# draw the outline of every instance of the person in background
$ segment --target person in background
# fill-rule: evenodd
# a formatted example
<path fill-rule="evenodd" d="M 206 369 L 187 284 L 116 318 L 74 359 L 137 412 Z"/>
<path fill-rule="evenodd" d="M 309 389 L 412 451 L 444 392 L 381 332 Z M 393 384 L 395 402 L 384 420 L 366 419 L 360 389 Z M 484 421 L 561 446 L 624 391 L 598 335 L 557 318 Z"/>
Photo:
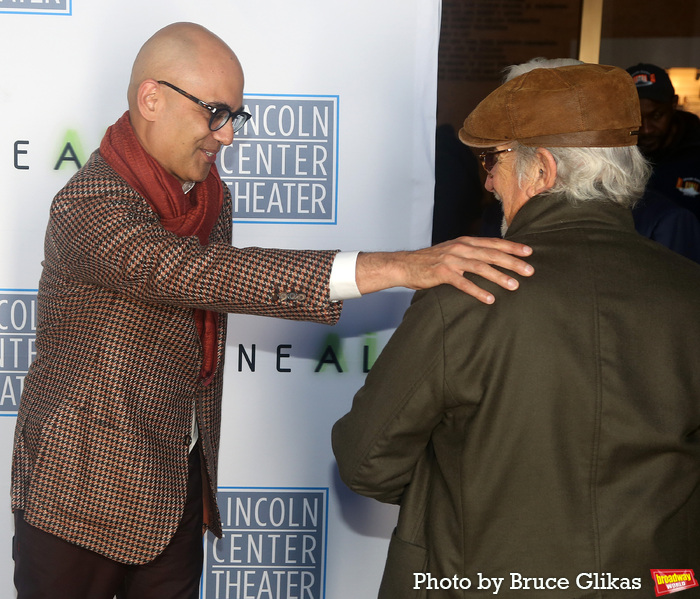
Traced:
<path fill-rule="evenodd" d="M 397 285 L 417 289 L 448 282 L 490 304 L 496 296 L 462 275 L 472 271 L 514 290 L 519 282 L 490 264 L 527 276 L 533 268 L 515 256 L 529 256 L 529 249 L 515 242 L 463 238 L 414 252 L 348 253 L 232 247 L 232 198 L 214 166 L 219 152 L 250 117 L 243 109 L 243 72 L 235 53 L 217 36 L 195 23 L 175 23 L 159 31 L 144 44 L 134 62 L 127 94 L 128 111 L 110 128 L 90 160 L 53 199 L 45 241 L 45 256 L 39 288 L 36 357 L 26 378 L 15 430 L 12 472 L 12 507 L 15 519 L 14 558 L 17 599 L 60 597 L 89 599 L 193 599 L 199 596 L 203 525 L 219 537 L 223 533 L 216 499 L 223 368 L 227 323 L 225 313 L 241 313 L 334 323 L 341 313 L 342 300 Z"/>
<path fill-rule="evenodd" d="M 630 208 L 643 191 L 651 169 L 636 145 L 641 116 L 634 82 L 622 68 L 579 63 L 563 67 L 526 69 L 488 95 L 467 118 L 458 135 L 464 144 L 481 149 L 487 189 L 502 203 L 504 238 L 531 245 L 537 276 L 509 297 L 488 283 L 499 299 L 490 309 L 446 286 L 419 292 L 353 400 L 351 409 L 332 428 L 332 444 L 342 480 L 357 493 L 400 506 L 379 591 L 379 599 L 447 597 L 463 599 L 495 594 L 506 599 L 528 597 L 630 599 L 653 595 L 652 568 L 698 568 L 700 556 L 700 266 L 636 233 Z"/>
<path fill-rule="evenodd" d="M 633 211 L 637 230 L 642 234 L 695 261 L 700 263 L 700 119 L 694 114 L 678 108 L 679 99 L 667 72 L 662 68 L 652 64 L 639 63 L 626 69 L 633 78 L 639 96 L 642 121 L 638 142 L 641 151 L 654 167 L 645 195 Z"/>

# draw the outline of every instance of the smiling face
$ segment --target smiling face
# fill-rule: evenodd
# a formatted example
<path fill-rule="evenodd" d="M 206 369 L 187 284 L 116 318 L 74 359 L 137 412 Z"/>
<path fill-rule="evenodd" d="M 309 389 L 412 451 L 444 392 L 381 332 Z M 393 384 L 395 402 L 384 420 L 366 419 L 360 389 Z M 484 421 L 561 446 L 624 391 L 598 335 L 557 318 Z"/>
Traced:
<path fill-rule="evenodd" d="M 229 145 L 233 140 L 233 132 L 231 120 L 217 132 L 209 129 L 210 112 L 177 92 L 161 85 L 160 94 L 164 96 L 164 109 L 154 127 L 151 146 L 154 158 L 169 172 L 182 182 L 193 181 L 201 181 L 205 179 L 222 145 Z M 242 106 L 242 80 L 237 84 L 235 78 L 222 76 L 221 78 L 211 78 L 212 85 L 201 79 L 190 78 L 185 82 L 178 81 L 177 86 L 215 106 L 222 105 L 238 108 Z M 228 88 L 224 85 L 226 81 L 231 83 Z"/>
<path fill-rule="evenodd" d="M 243 101 L 243 72 L 235 54 L 220 39 L 201 27 L 190 24 L 178 24 L 164 29 L 146 43 L 135 63 L 129 93 L 131 121 L 137 136 L 145 150 L 158 161 L 163 168 L 182 183 L 206 179 L 222 145 L 228 145 L 234 140 L 231 121 L 215 132 L 209 129 L 210 111 L 159 81 L 166 81 L 211 105 L 240 109 Z"/>

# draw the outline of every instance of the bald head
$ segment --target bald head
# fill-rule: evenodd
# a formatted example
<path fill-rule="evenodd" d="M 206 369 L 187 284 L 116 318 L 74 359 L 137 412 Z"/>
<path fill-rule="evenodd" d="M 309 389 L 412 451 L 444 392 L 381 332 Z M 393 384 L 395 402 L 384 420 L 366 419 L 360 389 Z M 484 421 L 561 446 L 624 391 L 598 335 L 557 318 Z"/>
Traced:
<path fill-rule="evenodd" d="M 235 77 L 243 81 L 243 72 L 236 55 L 223 40 L 202 26 L 192 23 L 175 23 L 165 27 L 154 34 L 142 47 L 135 60 L 132 70 L 128 93 L 129 108 L 133 111 L 139 86 L 148 79 L 175 81 L 183 85 L 199 82 L 212 77 Z"/>
<path fill-rule="evenodd" d="M 232 143 L 234 134 L 231 123 L 213 131 L 209 126 L 212 110 L 225 109 L 232 114 L 243 107 L 243 73 L 237 57 L 224 41 L 203 27 L 192 23 L 175 23 L 160 30 L 145 43 L 135 59 L 128 91 L 129 114 L 135 135 L 145 150 L 170 173 L 183 182 L 200 181 L 206 178 L 220 148 Z"/>

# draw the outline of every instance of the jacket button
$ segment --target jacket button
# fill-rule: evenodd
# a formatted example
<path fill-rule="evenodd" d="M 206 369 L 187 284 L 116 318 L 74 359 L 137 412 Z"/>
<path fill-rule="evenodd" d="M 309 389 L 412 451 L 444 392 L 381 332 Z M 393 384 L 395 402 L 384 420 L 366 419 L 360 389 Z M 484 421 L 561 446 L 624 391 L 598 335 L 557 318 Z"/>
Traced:
<path fill-rule="evenodd" d="M 186 434 L 184 438 L 185 445 L 189 447 L 190 443 L 191 445 L 192 438 L 190 434 Z"/>
<path fill-rule="evenodd" d="M 279 292 L 278 295 L 278 300 L 280 301 L 284 301 L 287 299 L 288 295 L 287 293 L 283 292 Z"/>

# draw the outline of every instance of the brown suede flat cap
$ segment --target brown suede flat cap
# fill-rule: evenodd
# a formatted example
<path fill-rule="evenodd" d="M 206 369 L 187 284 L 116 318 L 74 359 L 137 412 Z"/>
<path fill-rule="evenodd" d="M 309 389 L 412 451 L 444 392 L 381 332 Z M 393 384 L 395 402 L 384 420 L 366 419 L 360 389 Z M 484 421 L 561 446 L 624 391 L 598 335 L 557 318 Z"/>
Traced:
<path fill-rule="evenodd" d="M 459 134 L 461 141 L 467 145 L 481 148 L 497 146 L 517 141 L 526 146 L 537 147 L 615 147 L 636 145 L 641 120 L 638 96 L 634 82 L 626 71 L 617 67 L 593 64 L 581 64 L 554 68 L 538 68 L 506 82 L 486 97 L 467 118 Z"/>

